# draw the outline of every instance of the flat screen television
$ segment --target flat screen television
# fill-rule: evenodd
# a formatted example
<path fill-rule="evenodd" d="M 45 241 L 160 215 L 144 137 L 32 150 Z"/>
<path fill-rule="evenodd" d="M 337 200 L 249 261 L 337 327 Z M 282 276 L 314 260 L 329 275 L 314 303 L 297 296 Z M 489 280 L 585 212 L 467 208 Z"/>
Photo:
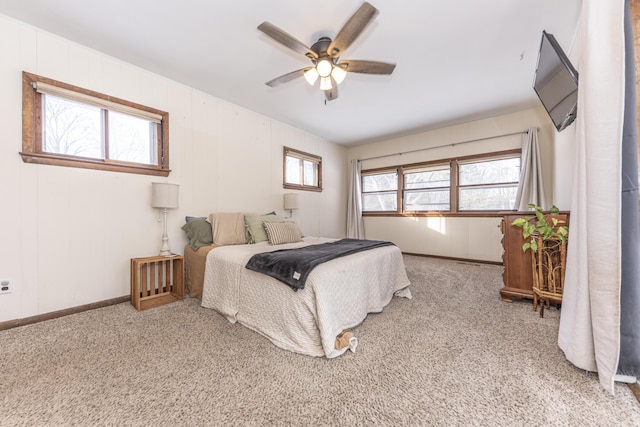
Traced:
<path fill-rule="evenodd" d="M 558 131 L 562 131 L 575 120 L 577 109 L 578 81 L 578 74 L 552 34 L 543 31 L 533 87 Z"/>

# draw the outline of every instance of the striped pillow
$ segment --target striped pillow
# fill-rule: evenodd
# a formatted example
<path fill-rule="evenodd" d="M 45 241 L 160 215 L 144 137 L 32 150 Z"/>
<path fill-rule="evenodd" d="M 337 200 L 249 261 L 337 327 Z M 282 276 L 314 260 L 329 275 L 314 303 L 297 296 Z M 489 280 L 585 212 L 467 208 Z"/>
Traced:
<path fill-rule="evenodd" d="M 292 222 L 274 222 L 264 221 L 263 224 L 265 230 L 270 244 L 275 245 L 287 243 L 293 243 L 302 241 L 300 236 L 300 232 L 296 224 Z"/>
<path fill-rule="evenodd" d="M 303 233 L 297 224 L 293 220 L 287 219 L 285 221 L 295 225 L 295 227 L 298 233 L 300 238 L 305 237 Z"/>

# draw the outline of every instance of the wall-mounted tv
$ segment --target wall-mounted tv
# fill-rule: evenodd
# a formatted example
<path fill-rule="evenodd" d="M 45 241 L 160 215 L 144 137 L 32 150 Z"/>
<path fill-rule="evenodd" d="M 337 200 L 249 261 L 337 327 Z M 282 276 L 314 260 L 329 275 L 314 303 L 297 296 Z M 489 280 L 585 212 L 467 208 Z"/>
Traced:
<path fill-rule="evenodd" d="M 533 87 L 558 131 L 562 131 L 575 120 L 577 108 L 578 82 L 578 73 L 572 65 L 553 35 L 543 31 Z"/>

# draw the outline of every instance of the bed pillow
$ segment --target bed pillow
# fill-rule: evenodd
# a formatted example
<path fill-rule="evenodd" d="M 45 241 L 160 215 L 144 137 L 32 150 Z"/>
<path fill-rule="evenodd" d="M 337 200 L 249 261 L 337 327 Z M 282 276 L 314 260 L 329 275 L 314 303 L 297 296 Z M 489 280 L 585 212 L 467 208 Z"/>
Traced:
<path fill-rule="evenodd" d="M 228 212 L 220 212 L 218 213 L 213 213 L 209 215 L 209 221 L 212 227 L 213 241 L 215 245 L 230 245 L 243 244 L 247 243 L 245 232 L 244 213 Z"/>
<path fill-rule="evenodd" d="M 265 241 L 269 240 L 263 226 L 263 221 L 276 222 L 283 222 L 284 218 L 277 215 L 267 214 L 269 215 L 245 215 L 244 219 L 248 238 L 248 243 L 256 243 Z"/>
<path fill-rule="evenodd" d="M 182 228 L 185 232 L 189 240 L 189 242 L 192 248 L 197 251 L 200 247 L 210 245 L 213 243 L 212 227 L 210 223 L 204 218 L 197 218 L 191 220 L 182 226 Z"/>
<path fill-rule="evenodd" d="M 288 222 L 289 222 L 295 225 L 295 227 L 299 234 L 299 237 L 302 238 L 304 237 L 304 235 L 299 226 L 292 220 L 289 219 L 285 221 Z"/>
<path fill-rule="evenodd" d="M 290 221 L 282 222 L 276 222 L 264 221 L 263 224 L 265 230 L 270 244 L 275 245 L 289 243 L 293 243 L 302 241 L 299 229 L 295 223 Z"/>

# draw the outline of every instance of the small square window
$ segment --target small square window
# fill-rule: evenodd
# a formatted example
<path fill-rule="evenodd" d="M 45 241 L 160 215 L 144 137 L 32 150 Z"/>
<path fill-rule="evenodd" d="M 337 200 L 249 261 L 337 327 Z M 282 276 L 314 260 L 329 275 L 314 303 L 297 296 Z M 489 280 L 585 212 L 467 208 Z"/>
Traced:
<path fill-rule="evenodd" d="M 322 191 L 322 157 L 285 147 L 284 148 L 284 181 L 283 188 L 316 191 Z"/>

